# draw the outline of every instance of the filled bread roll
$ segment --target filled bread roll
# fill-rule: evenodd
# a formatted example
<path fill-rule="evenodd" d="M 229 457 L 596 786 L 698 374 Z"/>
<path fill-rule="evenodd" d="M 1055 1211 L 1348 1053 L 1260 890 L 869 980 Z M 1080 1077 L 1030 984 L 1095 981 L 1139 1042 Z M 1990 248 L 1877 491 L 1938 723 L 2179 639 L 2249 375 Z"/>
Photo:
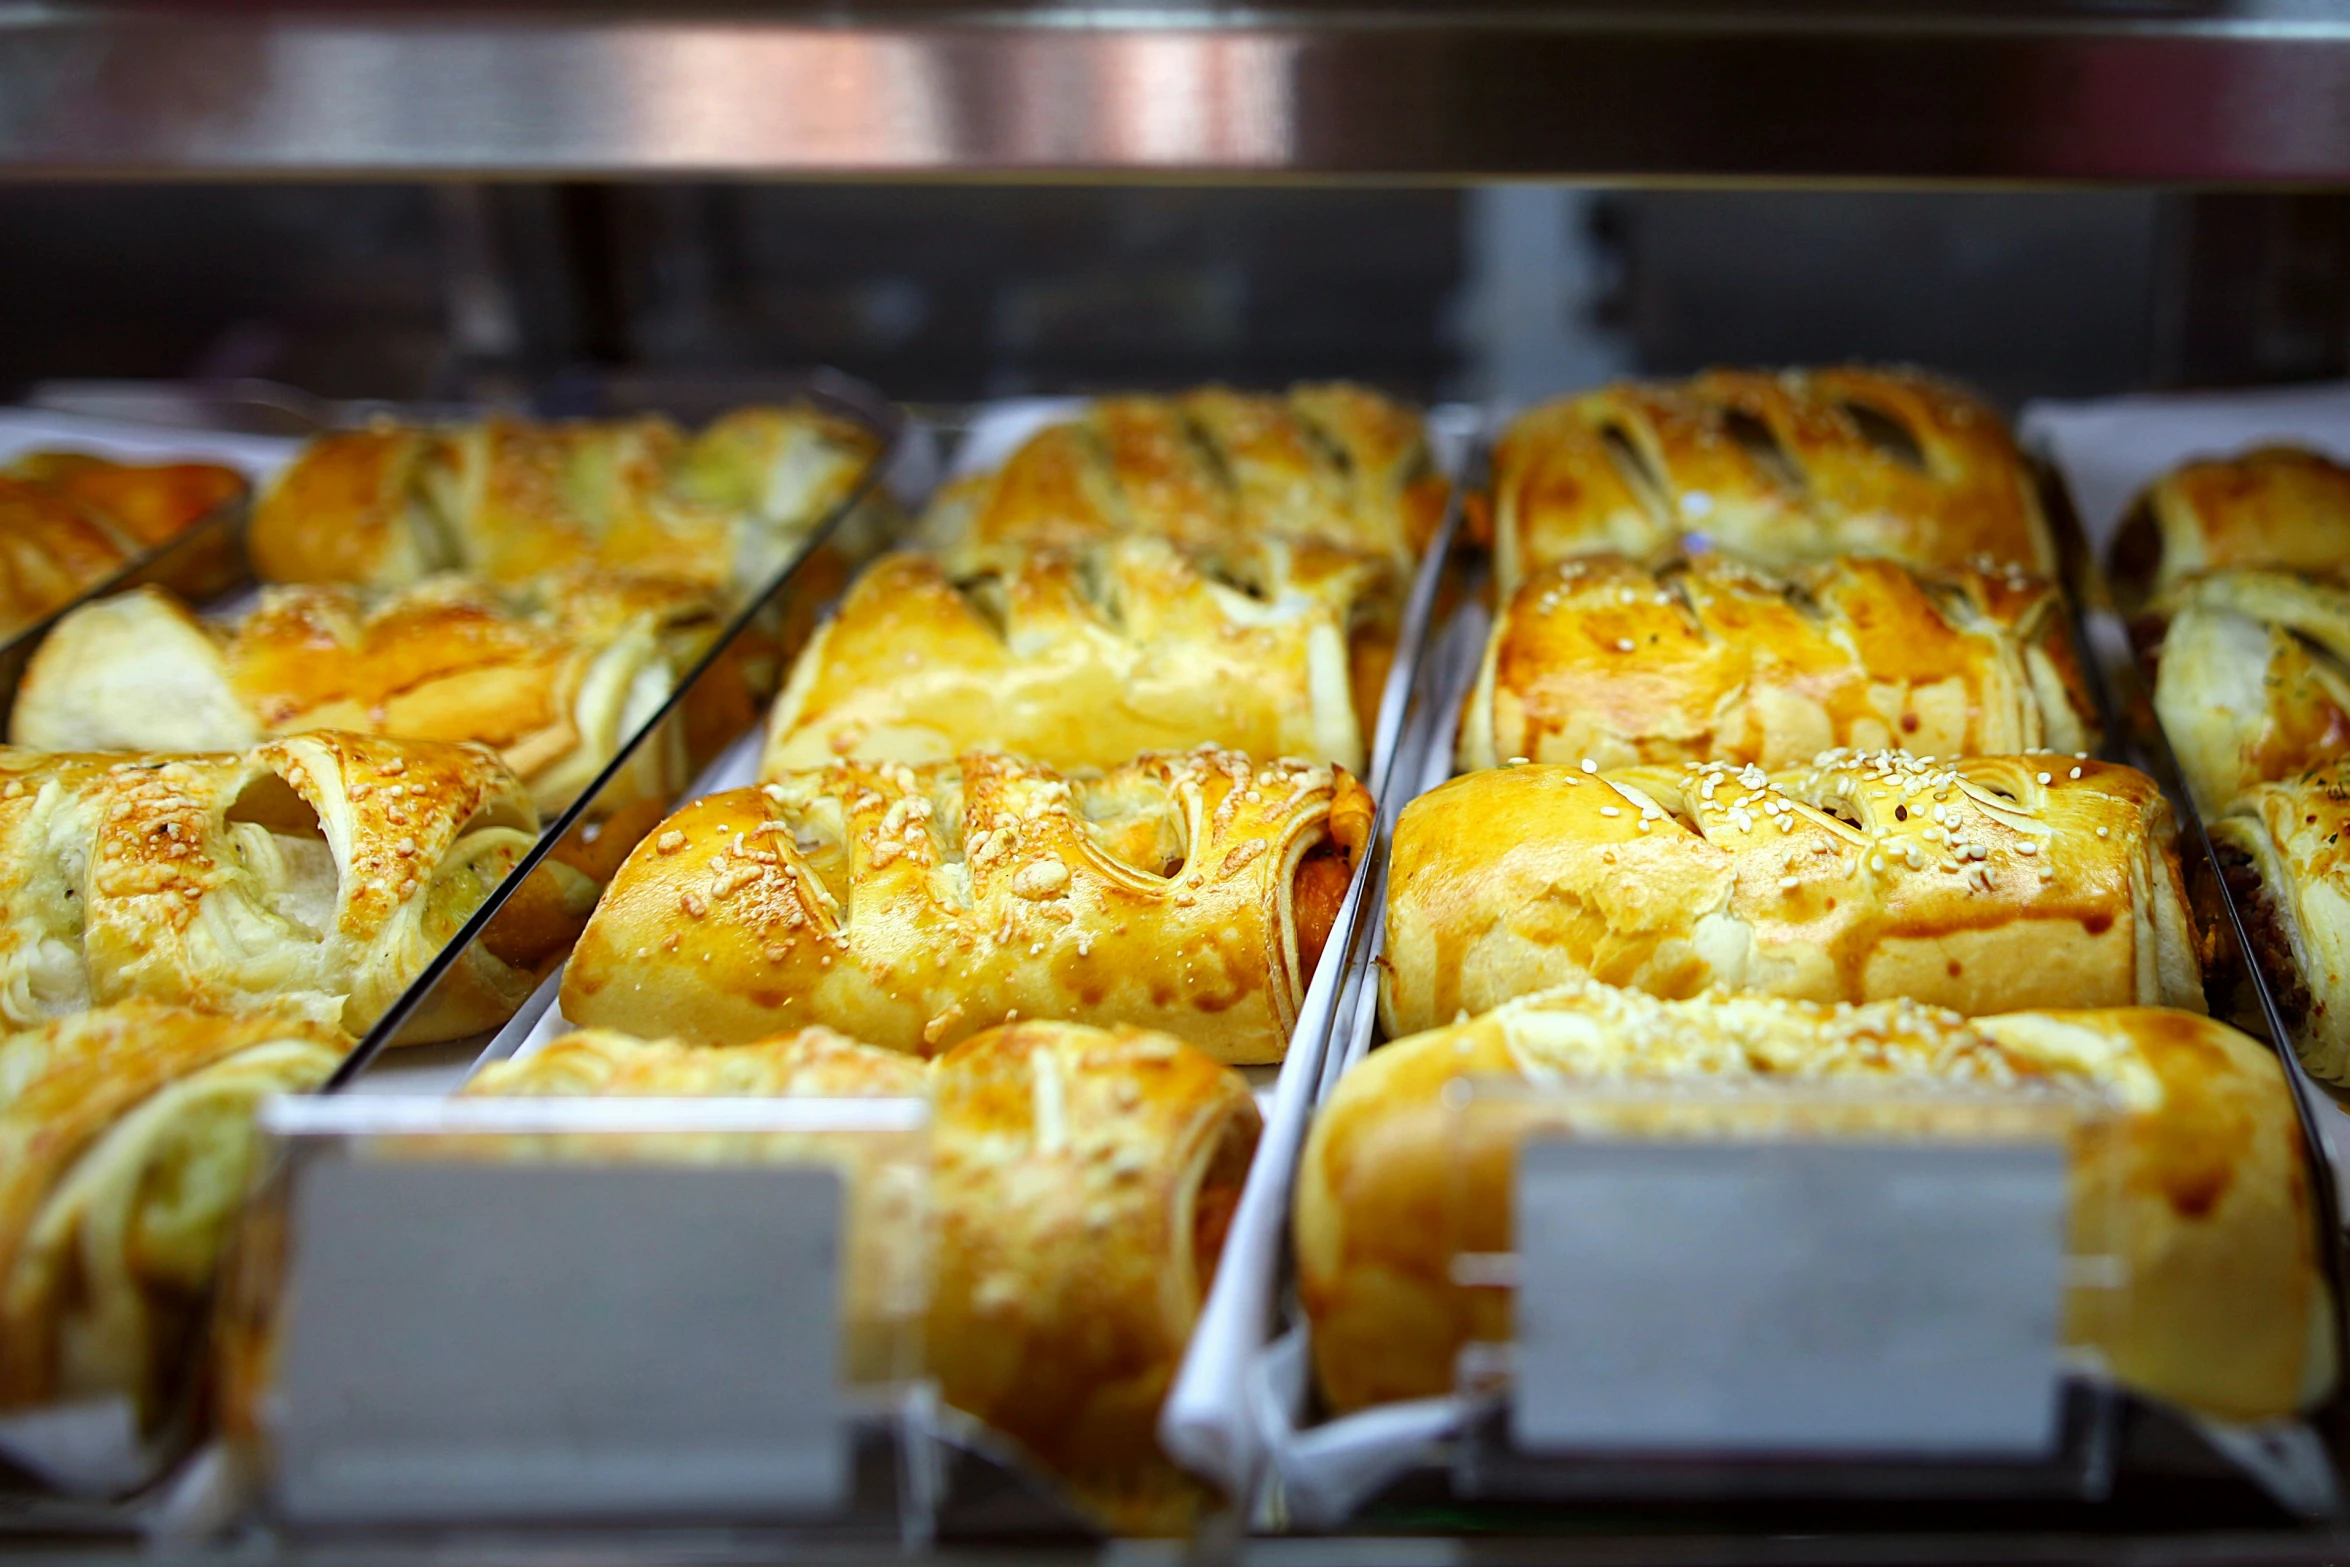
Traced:
<path fill-rule="evenodd" d="M 184 1387 L 209 1301 L 216 1262 L 245 1194 L 257 1147 L 253 1111 L 268 1095 L 312 1089 L 331 1073 L 352 1042 L 336 1028 L 296 1013 L 262 1010 L 229 1017 L 137 1000 L 0 1033 L 0 1410 L 119 1396 L 130 1398 L 149 1427 L 161 1422 Z"/>
<path fill-rule="evenodd" d="M 1337 1411 L 1452 1392 L 1461 1347 L 1510 1337 L 1510 1299 L 1500 1290 L 1462 1288 L 1451 1277 L 1456 1252 L 1508 1252 L 1517 1140 L 1546 1129 L 1539 1100 L 1470 1119 L 1444 1106 L 1445 1085 L 1464 1077 L 1691 1081 L 1764 1078 L 2074 1085 L 2120 1111 L 2118 1151 L 2086 1127 L 2076 1148 L 2073 1209 L 2083 1236 L 2118 1237 L 2127 1268 L 2128 1309 L 2102 1310 L 2095 1290 L 2069 1298 L 2066 1341 L 2098 1351 L 2121 1384 L 2217 1418 L 2252 1420 L 2289 1415 L 2319 1400 L 2334 1379 L 2331 1309 L 2317 1256 L 2312 1192 L 2291 1095 L 2276 1057 L 2253 1040 L 2206 1018 L 2156 1008 L 2022 1013 L 1976 1019 L 1903 1003 L 1841 1009 L 1744 996 L 1664 1001 L 1592 983 L 1550 990 L 1372 1052 L 1318 1111 L 1301 1162 L 1293 1217 L 1300 1290 L 1322 1394 Z"/>
<path fill-rule="evenodd" d="M 532 1057 L 484 1071 L 468 1093 L 893 1096 L 927 1092 L 933 1104 L 931 1206 L 938 1239 L 927 1331 L 929 1369 L 947 1402 L 1015 1439 L 1112 1527 L 1127 1532 L 1174 1532 L 1191 1521 L 1198 1491 L 1156 1448 L 1156 1418 L 1204 1299 L 1261 1130 L 1256 1107 L 1242 1078 L 1163 1033 L 1026 1021 L 972 1036 L 930 1063 L 847 1043 L 821 1028 L 759 1043 L 717 1048 L 631 1042 L 611 1035 L 571 1035 Z M 860 1266 L 853 1206 L 848 1301 L 851 1322 L 874 1286 Z"/>
<path fill-rule="evenodd" d="M 1882 556 L 1933 571 L 1984 560 L 2051 575 L 2057 558 L 2034 485 L 2000 416 L 1973 397 L 1914 371 L 1837 367 L 1770 373 L 1719 370 L 1676 384 L 1620 383 L 1544 404 L 1516 418 L 1493 451 L 1491 519 L 1498 586 L 1507 595 L 1545 566 L 1582 554 L 1615 553 L 1650 559 L 1697 540 L 1753 562 L 1776 565 L 1848 554 Z"/>
<path fill-rule="evenodd" d="M 202 463 L 132 465 L 75 453 L 39 452 L 21 456 L 0 473 L 0 637 L 21 630 L 74 600 L 246 495 L 246 481 L 233 469 Z"/>
<path fill-rule="evenodd" d="M 2220 867 L 2302 1062 L 2313 1075 L 2350 1087 L 2350 848 L 2341 841 L 2350 824 L 2350 760 L 2338 760 L 2301 776 L 2258 785 L 2237 796 L 2208 826 Z M 2256 1027 L 2258 1012 L 2245 1007 L 2243 1020 Z M 2214 930 L 2226 916 L 2215 908 Z"/>
<path fill-rule="evenodd" d="M 863 427 L 808 407 L 740 409 L 693 436 L 661 417 L 534 423 L 502 416 L 447 429 L 383 424 L 315 437 L 265 492 L 256 507 L 248 545 L 258 574 L 273 582 L 334 582 L 396 589 L 449 570 L 520 585 L 549 572 L 598 567 L 674 575 L 740 596 L 769 582 L 811 527 L 850 495 L 878 453 L 877 439 Z"/>
<path fill-rule="evenodd" d="M 1370 822 L 1369 798 L 1345 772 L 1291 762 L 1255 763 L 1233 752 L 1143 756 L 1100 775 L 1069 775 L 986 752 L 943 766 L 839 764 L 689 803 L 634 850 L 604 895 L 564 973 L 562 1012 L 577 1024 L 730 1043 L 817 1023 L 888 1048 L 928 1055 L 1004 1020 L 1038 1017 L 1162 1028 L 1223 1062 L 1278 1062 Z"/>
<path fill-rule="evenodd" d="M 1447 489 L 1433 462 L 1417 415 L 1361 387 L 1336 383 L 1294 386 L 1284 395 L 1255 395 L 1214 386 L 1176 395 L 1104 397 L 1031 437 L 999 466 L 946 486 L 923 515 L 920 538 L 961 574 L 984 570 L 1037 545 L 1077 550 L 1133 533 L 1159 537 L 1210 561 L 1243 558 L 1267 541 L 1320 546 L 1387 560 L 1407 570 L 1441 525 Z"/>
<path fill-rule="evenodd" d="M 360 1033 L 377 1021 L 535 843 L 539 822 L 517 780 L 483 749 L 317 732 L 228 755 L 54 755 L 0 751 L 0 1019 L 21 1027 L 122 1000 L 142 999 L 226 1010 L 279 1001 Z M 523 896 L 462 959 L 405 1036 L 416 1041 L 462 1036 L 505 1021 L 584 919 L 594 885 L 563 866 L 547 866 L 545 896 Z"/>
<path fill-rule="evenodd" d="M 893 553 L 868 568 L 800 655 L 770 717 L 762 769 L 769 775 L 843 759 L 916 763 L 948 761 L 968 750 L 1002 750 L 1056 767 L 1112 767 L 1141 752 L 1212 744 L 1263 756 L 1295 756 L 1360 770 L 1366 726 L 1355 705 L 1351 643 L 1355 607 L 1377 568 L 1322 552 L 1268 551 L 1272 574 L 1249 583 L 1224 579 L 1159 539 L 1131 538 L 1086 554 L 1030 553 L 1012 567 L 960 580 L 927 555 Z"/>
<path fill-rule="evenodd" d="M 1654 568 L 1614 554 L 1571 559 L 1532 575 L 1497 617 L 1463 721 L 1457 755 L 1462 769 L 1491 767 L 1512 759 L 1625 765 L 1692 760 L 1795 766 L 1828 749 L 1896 747 L 1934 756 L 2004 754 L 2044 747 L 2070 752 L 2090 748 L 2094 719 L 2055 589 L 2031 578 L 1969 568 L 1926 577 L 1884 560 L 1845 558 L 1772 575 L 1713 554 Z"/>
<path fill-rule="evenodd" d="M 1413 801 L 1399 816 L 1392 848 L 1381 1005 L 1390 1035 L 1416 1032 L 1539 989 L 1588 978 L 1678 999 L 1716 988 L 1832 1003 L 1909 997 L 1974 1015 L 2018 1007 L 2163 1005 L 2202 1009 L 2200 971 L 2168 806 L 2153 781 L 2129 768 L 2053 755 L 1934 761 L 1893 753 L 1829 753 L 1808 769 L 1771 774 L 1714 763 L 1588 773 L 1575 766 L 1534 764 L 1466 774 Z"/>
<path fill-rule="evenodd" d="M 2283 445 L 2254 449 L 2230 459 L 2189 462 L 2162 476 L 2131 504 L 2114 539 L 2109 557 L 2114 595 L 2131 612 L 2204 572 L 2240 568 L 2335 574 L 2350 566 L 2350 469 L 2317 453 Z"/>
<path fill-rule="evenodd" d="M 2209 819 L 2256 783 L 2288 778 L 2350 751 L 2350 589 L 2277 571 L 2227 570 L 2187 580 L 2162 595 L 2138 627 L 2154 643 L 2154 707 L 2199 812 Z"/>
<path fill-rule="evenodd" d="M 160 588 L 144 588 L 84 605 L 63 618 L 33 655 L 10 718 L 13 742 L 50 750 L 220 750 L 245 748 L 273 735 L 325 729 L 417 739 L 478 742 L 495 748 L 547 813 L 557 812 L 586 788 L 659 709 L 723 627 L 722 604 L 709 590 L 662 578 L 593 572 L 555 576 L 531 587 L 506 589 L 463 577 L 437 577 L 392 594 L 369 594 L 344 586 L 274 587 L 233 627 L 207 622 Z M 670 799 L 686 782 L 687 763 L 672 735 L 638 749 L 633 793 Z"/>

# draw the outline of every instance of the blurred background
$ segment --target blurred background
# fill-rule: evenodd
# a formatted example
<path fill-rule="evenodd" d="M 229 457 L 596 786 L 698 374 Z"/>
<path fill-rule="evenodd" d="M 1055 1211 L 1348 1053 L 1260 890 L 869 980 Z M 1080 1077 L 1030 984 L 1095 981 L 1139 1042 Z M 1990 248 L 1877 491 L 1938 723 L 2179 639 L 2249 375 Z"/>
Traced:
<path fill-rule="evenodd" d="M 463 397 L 585 365 L 715 372 L 826 361 L 913 401 L 1222 379 L 1268 385 L 1306 376 L 1360 378 L 1415 397 L 1531 395 L 1620 373 L 1679 373 L 1720 361 L 1918 360 L 1964 376 L 1998 399 L 2335 377 L 2350 363 L 2350 195 L 2163 191 L 1604 190 L 1543 184 L 1425 188 L 1155 185 L 267 184 L 0 187 L 0 399 L 38 395 L 58 380 L 264 377 L 330 397 Z"/>

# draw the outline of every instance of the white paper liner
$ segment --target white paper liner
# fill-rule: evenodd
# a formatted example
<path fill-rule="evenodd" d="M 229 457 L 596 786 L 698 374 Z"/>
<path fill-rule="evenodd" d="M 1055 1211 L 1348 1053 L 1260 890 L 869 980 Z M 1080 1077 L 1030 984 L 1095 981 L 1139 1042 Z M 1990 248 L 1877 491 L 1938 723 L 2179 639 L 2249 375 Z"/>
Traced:
<path fill-rule="evenodd" d="M 236 467 L 257 483 L 267 480 L 290 462 L 303 443 L 298 439 L 144 424 L 36 409 L 0 408 L 0 465 L 30 452 L 51 450 L 84 452 L 130 462 L 200 461 Z"/>

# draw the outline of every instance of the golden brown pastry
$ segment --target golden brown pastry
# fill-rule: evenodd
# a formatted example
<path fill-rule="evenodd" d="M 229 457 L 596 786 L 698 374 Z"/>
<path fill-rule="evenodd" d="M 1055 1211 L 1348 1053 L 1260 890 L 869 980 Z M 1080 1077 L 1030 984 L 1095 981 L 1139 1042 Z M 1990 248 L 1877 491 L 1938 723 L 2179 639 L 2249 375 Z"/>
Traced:
<path fill-rule="evenodd" d="M 723 624 L 722 605 L 712 592 L 670 579 L 592 572 L 554 576 L 532 587 L 502 589 L 475 579 L 439 576 L 387 596 L 334 585 L 274 588 L 234 627 L 206 622 L 161 588 L 143 588 L 81 606 L 62 619 L 36 652 L 18 692 L 10 724 L 12 741 L 49 750 L 220 750 L 245 748 L 269 736 L 326 728 L 407 738 L 480 742 L 494 747 L 550 814 L 569 804 L 630 741 L 714 640 Z M 635 792 L 667 800 L 685 784 L 686 760 L 674 743 L 639 748 Z"/>
<path fill-rule="evenodd" d="M 268 489 L 256 507 L 248 547 L 264 580 L 404 587 L 434 573 L 457 570 L 505 583 L 526 583 L 546 572 L 596 567 L 668 574 L 741 595 L 770 581 L 811 527 L 850 494 L 879 451 L 865 428 L 809 407 L 740 409 L 693 436 L 660 417 L 536 424 L 503 416 L 443 429 L 383 424 L 314 438 Z"/>
<path fill-rule="evenodd" d="M 245 480 L 235 470 L 207 464 L 130 465 L 84 454 L 48 452 L 23 455 L 0 473 L 0 635 L 11 634 L 43 618 L 245 495 Z"/>
<path fill-rule="evenodd" d="M 574 1023 L 707 1042 L 747 1041 L 811 1023 L 833 1027 L 871 1044 L 927 1055 L 1001 1021 L 1036 1017 L 1160 1028 L 1229 1063 L 1278 1062 L 1371 818 L 1367 795 L 1342 771 L 1290 762 L 1256 763 L 1234 752 L 1144 756 L 1099 775 L 1070 775 L 985 752 L 948 765 L 841 764 L 694 801 L 634 850 L 603 897 L 564 973 L 562 1011 Z"/>
<path fill-rule="evenodd" d="M 2202 1009 L 2200 974 L 2168 805 L 2150 778 L 2125 767 L 2049 754 L 1940 762 L 1893 753 L 1828 753 L 1812 768 L 1773 774 L 1712 763 L 1588 773 L 1572 766 L 1533 764 L 1466 774 L 1411 802 L 1397 822 L 1391 861 L 1381 1005 L 1391 1036 L 1418 1031 L 1552 985 L 1588 978 L 1677 999 L 1715 988 L 1826 1002 L 1911 998 L 1975 1015 L 2019 1007 L 2155 1004 Z"/>
<path fill-rule="evenodd" d="M 245 1193 L 256 1150 L 254 1108 L 271 1094 L 312 1089 L 334 1069 L 352 1043 L 339 1029 L 293 1012 L 256 1011 L 230 1017 L 136 1000 L 0 1034 L 0 1410 L 121 1395 L 132 1400 L 149 1426 L 159 1422 L 181 1390 L 209 1299 L 216 1262 Z"/>
<path fill-rule="evenodd" d="M 2317 1257 L 2312 1198 L 2295 1111 L 2277 1059 L 2255 1041 L 2206 1018 L 2155 1008 L 2013 1014 L 1963 1022 L 1953 1014 L 1902 1003 L 1841 1010 L 1755 997 L 1708 997 L 1675 1003 L 1590 983 L 1533 994 L 1480 1017 L 1380 1048 L 1347 1076 L 1316 1116 L 1301 1163 L 1293 1216 L 1300 1290 L 1323 1394 L 1337 1410 L 1451 1392 L 1461 1346 L 1510 1337 L 1509 1299 L 1498 1289 L 1462 1289 L 1449 1276 L 1455 1253 L 1509 1251 L 1516 1142 L 1543 1124 L 1539 1101 L 1477 1115 L 1474 1141 L 1458 1138 L 1466 1119 L 1442 1107 L 1444 1086 L 1465 1075 L 1704 1081 L 1725 1078 L 1865 1078 L 2001 1085 L 2034 1079 L 2089 1090 L 2119 1104 L 2121 1145 L 2114 1160 L 2096 1159 L 2084 1133 L 2074 1177 L 2074 1213 L 2092 1235 L 2121 1234 L 2133 1309 L 2104 1311 L 2085 1290 L 2068 1302 L 2067 1341 L 2097 1350 L 2122 1384 L 2218 1418 L 2249 1420 L 2288 1415 L 2314 1404 L 2333 1381 L 2331 1308 Z"/>
<path fill-rule="evenodd" d="M 276 1000 L 362 1033 L 382 1015 L 535 843 L 539 822 L 517 780 L 484 749 L 317 732 L 229 755 L 52 755 L 0 750 L 0 1019 L 21 1027 L 129 998 L 230 1010 Z M 583 920 L 594 886 L 572 871 L 549 866 L 558 890 L 525 918 L 493 925 L 489 943 L 470 950 L 406 1034 L 413 1041 L 458 1037 L 505 1021 Z"/>
<path fill-rule="evenodd" d="M 2337 760 L 2300 776 L 2256 785 L 2238 796 L 2208 824 L 2220 866 L 2303 1063 L 2313 1075 L 2350 1086 L 2350 848 L 2341 841 L 2350 824 L 2350 760 Z M 2256 1027 L 2256 1015 L 2243 1020 Z"/>
<path fill-rule="evenodd" d="M 1540 405 L 1514 421 L 1492 453 L 1492 521 L 1498 585 L 1506 595 L 1543 567 L 1576 555 L 1612 552 L 1650 559 L 1698 538 L 1751 562 L 1777 565 L 1847 554 L 1884 556 L 1932 571 L 1985 559 L 2051 576 L 2057 559 L 2036 491 L 2002 419 L 1985 404 L 1920 372 L 1836 367 L 1778 373 L 1716 370 L 1679 384 L 1621 383 Z"/>
<path fill-rule="evenodd" d="M 2173 590 L 2197 574 L 2236 567 L 2337 574 L 2350 569 L 2350 469 L 2316 453 L 2283 445 L 2254 449 L 2231 459 L 2189 462 L 2164 475 L 2131 504 L 2110 548 L 2111 578 L 2117 599 L 2128 612 Z"/>
<path fill-rule="evenodd" d="M 2154 706 L 2198 809 L 2208 819 L 2256 783 L 2285 779 L 2350 750 L 2350 589 L 2278 571 L 2227 570 L 2185 580 L 2161 596 L 2139 626 L 2155 643 Z"/>
<path fill-rule="evenodd" d="M 1928 578 L 1885 560 L 1844 558 L 1773 575 L 1714 554 L 1653 568 L 1620 556 L 1595 554 L 1564 561 L 1527 580 L 1496 620 L 1459 735 L 1461 768 L 1493 767 L 1512 758 L 1617 765 L 1708 760 L 1787 768 L 1826 749 L 1892 747 L 1943 757 L 2091 747 L 2094 721 L 2056 590 L 2031 578 L 1970 568 Z"/>
<path fill-rule="evenodd" d="M 1109 396 L 1032 436 L 999 467 L 950 484 L 933 500 L 922 521 L 920 539 L 962 575 L 1013 562 L 1031 545 L 1079 549 L 1135 533 L 1162 538 L 1205 560 L 1246 560 L 1266 541 L 1318 546 L 1391 562 L 1407 570 L 1441 525 L 1447 491 L 1416 414 L 1359 386 L 1300 384 L 1281 395 L 1248 394 L 1213 386 L 1171 396 Z"/>
<path fill-rule="evenodd" d="M 1360 770 L 1366 732 L 1351 691 L 1349 642 L 1354 607 L 1376 567 L 1331 556 L 1270 552 L 1281 571 L 1251 588 L 1221 579 L 1162 541 L 1135 537 L 1084 555 L 1031 554 L 1013 569 L 959 580 L 929 556 L 893 553 L 869 567 L 801 654 L 771 715 L 762 769 L 769 775 L 844 758 L 915 763 L 945 761 L 972 749 L 1003 750 L 1056 767 L 1111 767 L 1141 752 L 1213 744 L 1263 756 L 1295 756 Z"/>
<path fill-rule="evenodd" d="M 906 1056 L 851 1044 L 821 1028 L 759 1043 L 717 1048 L 635 1043 L 610 1034 L 573 1035 L 524 1060 L 486 1070 L 469 1093 L 901 1095 L 926 1091 L 932 1097 L 936 1275 L 928 1322 L 928 1360 L 946 1401 L 1016 1439 L 1116 1529 L 1137 1532 L 1173 1531 L 1190 1520 L 1197 1491 L 1156 1449 L 1156 1417 L 1204 1299 L 1259 1136 L 1260 1118 L 1243 1079 L 1165 1034 L 1027 1021 L 978 1033 L 923 1067 Z M 850 1312 L 872 1290 L 851 1265 Z"/>

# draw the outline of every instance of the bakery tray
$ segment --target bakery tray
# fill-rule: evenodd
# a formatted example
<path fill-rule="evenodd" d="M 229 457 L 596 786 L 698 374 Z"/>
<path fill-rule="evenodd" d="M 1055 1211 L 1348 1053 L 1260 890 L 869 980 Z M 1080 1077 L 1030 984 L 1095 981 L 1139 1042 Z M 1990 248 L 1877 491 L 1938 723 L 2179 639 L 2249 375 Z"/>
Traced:
<path fill-rule="evenodd" d="M 1248 1368 L 1248 1390 L 1278 1477 L 1261 1509 L 1264 1520 L 1292 1529 L 1524 1528 L 1527 1506 L 1574 1503 L 1550 1519 L 1580 1518 L 1606 1532 L 1681 1528 L 1692 1505 L 1736 1529 L 1816 1529 L 1823 1497 L 1836 1496 L 1840 1529 L 1881 1526 L 1880 1508 L 1898 1508 L 1907 1528 L 2029 1529 L 2158 1528 L 2178 1508 L 2274 1527 L 2282 1512 L 2310 1518 L 2339 1503 L 2346 1401 L 2339 1385 L 2299 1432 L 2224 1432 L 2121 1391 L 2075 1380 L 2068 1385 L 2064 1440 L 2055 1463 L 2037 1468 L 1839 1464 L 1692 1475 L 1668 1466 L 1551 1466 L 1510 1453 L 1503 1406 L 1465 1412 L 1401 1405 L 1374 1412 L 1384 1427 L 1357 1443 L 1350 1432 L 1292 1421 L 1289 1411 L 1311 1396 L 1302 1332 L 1290 1331 L 1264 1348 Z M 2131 671 L 2099 658 L 2097 606 L 2111 603 L 2058 479 L 2043 467 L 2036 472 L 2058 534 L 2060 583 L 2103 724 L 2102 755 L 2149 770 L 2172 797 L 2193 853 L 2210 851 L 2166 757 L 2143 759 L 2129 724 Z M 1438 629 L 1419 671 L 1422 687 L 1403 775 L 1382 804 L 1382 815 L 1451 777 L 1456 726 L 1475 679 L 1492 617 L 1480 594 L 1469 594 Z M 1351 1012 L 1341 1014 L 1326 1064 L 1322 1094 L 1370 1050 L 1379 1032 L 1374 985 L 1366 985 Z M 2312 1169 L 2331 1173 L 2336 1161 L 2314 1130 L 2314 1089 L 2285 1051 Z M 1358 933 L 1366 967 L 1379 962 L 1385 922 L 1373 911 Z M 2317 1182 L 2324 1233 L 2340 1235 L 2333 1179 Z M 2329 1285 L 2340 1303 L 2345 1260 L 2336 1248 L 2326 1254 Z M 1374 1449 L 1402 1452 L 1417 1445 L 1421 1456 L 1405 1464 L 1376 1464 Z M 1349 1477 L 1382 1467 L 1389 1478 L 1363 1485 Z M 1463 1479 L 1487 1490 L 1480 1499 L 1463 1488 Z"/>

